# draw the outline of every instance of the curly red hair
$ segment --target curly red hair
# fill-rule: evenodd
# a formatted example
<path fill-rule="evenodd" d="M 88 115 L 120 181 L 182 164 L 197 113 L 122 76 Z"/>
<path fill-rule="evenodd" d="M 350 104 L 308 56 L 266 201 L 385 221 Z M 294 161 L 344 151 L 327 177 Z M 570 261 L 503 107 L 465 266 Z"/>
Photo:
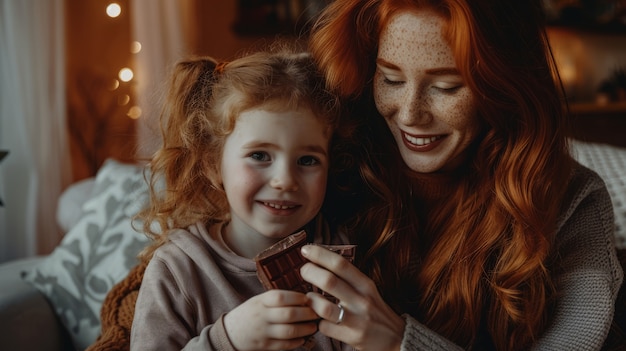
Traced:
<path fill-rule="evenodd" d="M 317 69 L 310 55 L 288 45 L 277 44 L 273 47 L 248 54 L 228 63 L 219 63 L 211 57 L 196 57 L 178 62 L 171 74 L 168 91 L 162 107 L 161 120 L 162 145 L 149 161 L 149 176 L 151 200 L 149 206 L 137 216 L 143 220 L 143 231 L 156 242 L 141 254 L 144 259 L 149 259 L 156 248 L 166 242 L 168 232 L 174 228 L 186 228 L 198 222 L 209 224 L 227 222 L 230 218 L 229 206 L 223 189 L 220 165 L 225 141 L 234 129 L 239 115 L 250 108 L 262 106 L 280 111 L 302 107 L 309 108 L 323 123 L 329 136 L 334 138 L 337 134 L 337 128 L 339 107 L 337 96 L 328 92 L 325 88 L 323 77 Z"/>

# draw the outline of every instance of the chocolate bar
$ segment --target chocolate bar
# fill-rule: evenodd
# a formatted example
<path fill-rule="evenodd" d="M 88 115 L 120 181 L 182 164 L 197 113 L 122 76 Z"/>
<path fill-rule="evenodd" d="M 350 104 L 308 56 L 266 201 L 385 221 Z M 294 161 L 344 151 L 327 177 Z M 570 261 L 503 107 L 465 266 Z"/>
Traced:
<path fill-rule="evenodd" d="M 257 269 L 257 275 L 266 290 L 273 289 L 293 290 L 305 293 L 312 290 L 312 286 L 303 280 L 300 274 L 300 268 L 306 263 L 306 259 L 300 254 L 300 248 L 306 244 L 306 234 L 303 230 L 298 233 L 291 235 L 280 241 L 258 254 L 255 258 Z"/>
<path fill-rule="evenodd" d="M 320 293 L 330 299 L 335 300 L 332 296 L 315 287 L 303 280 L 300 274 L 300 269 L 307 261 L 300 253 L 300 248 L 306 244 L 306 234 L 303 230 L 283 239 L 260 253 L 255 257 L 258 278 L 266 289 L 278 289 L 298 291 L 304 293 L 311 291 L 315 291 Z M 320 245 L 332 251 L 339 253 L 353 263 L 356 245 Z"/>

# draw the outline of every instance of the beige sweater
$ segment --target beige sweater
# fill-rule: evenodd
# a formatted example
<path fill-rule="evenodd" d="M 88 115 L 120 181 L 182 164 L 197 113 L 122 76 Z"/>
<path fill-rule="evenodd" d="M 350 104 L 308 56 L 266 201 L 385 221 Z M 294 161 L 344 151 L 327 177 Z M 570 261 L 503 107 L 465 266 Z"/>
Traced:
<path fill-rule="evenodd" d="M 169 235 L 170 241 L 156 251 L 145 272 L 136 305 L 134 319 L 131 331 L 131 350 L 235 350 L 227 336 L 223 321 L 225 314 L 251 297 L 264 292 L 264 288 L 256 276 L 256 266 L 253 260 L 239 256 L 227 248 L 220 235 L 211 235 L 204 225 L 198 223 L 187 230 L 176 230 Z M 314 350 L 353 350 L 336 341 L 316 332 Z M 346 243 L 338 240 L 324 243 L 339 244 Z M 317 242 L 323 241 L 318 237 Z"/>

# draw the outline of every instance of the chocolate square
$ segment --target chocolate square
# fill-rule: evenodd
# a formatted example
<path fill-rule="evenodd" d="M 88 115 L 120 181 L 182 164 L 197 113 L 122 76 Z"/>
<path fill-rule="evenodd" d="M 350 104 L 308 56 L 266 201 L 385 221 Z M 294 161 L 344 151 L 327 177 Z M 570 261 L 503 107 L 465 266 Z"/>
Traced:
<path fill-rule="evenodd" d="M 307 261 L 300 253 L 301 247 L 307 244 L 306 239 L 306 234 L 303 230 L 283 239 L 260 253 L 255 258 L 258 278 L 266 289 L 280 289 L 298 291 L 304 293 L 311 291 L 316 291 L 327 297 L 332 301 L 336 301 L 336 299 L 303 280 L 300 274 L 300 269 Z M 339 253 L 353 263 L 356 245 L 320 245 L 332 251 Z"/>

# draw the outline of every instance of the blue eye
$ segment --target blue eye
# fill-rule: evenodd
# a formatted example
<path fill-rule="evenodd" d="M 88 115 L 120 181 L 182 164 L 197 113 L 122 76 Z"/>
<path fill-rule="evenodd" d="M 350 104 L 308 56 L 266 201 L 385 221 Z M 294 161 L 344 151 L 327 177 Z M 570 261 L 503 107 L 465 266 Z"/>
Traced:
<path fill-rule="evenodd" d="M 305 156 L 298 159 L 298 163 L 299 165 L 308 166 L 312 166 L 320 163 L 320 162 L 316 157 L 310 156 Z"/>
<path fill-rule="evenodd" d="M 249 155 L 250 159 L 251 158 L 258 161 L 270 161 L 270 155 L 265 152 L 254 152 Z"/>

